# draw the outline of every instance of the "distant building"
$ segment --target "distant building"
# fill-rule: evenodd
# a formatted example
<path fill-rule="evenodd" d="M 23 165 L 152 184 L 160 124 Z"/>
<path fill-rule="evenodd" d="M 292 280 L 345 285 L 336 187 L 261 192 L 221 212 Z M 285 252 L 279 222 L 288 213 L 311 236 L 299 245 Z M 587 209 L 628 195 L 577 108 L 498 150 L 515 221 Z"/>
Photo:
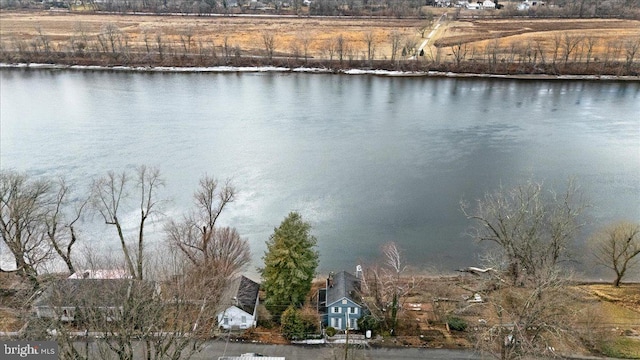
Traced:
<path fill-rule="evenodd" d="M 94 313 L 99 312 L 109 319 L 118 316 L 126 302 L 131 300 L 131 294 L 136 294 L 136 298 L 149 298 L 157 295 L 158 291 L 154 283 L 145 281 L 128 279 L 78 279 L 74 278 L 55 281 L 42 291 L 33 303 L 32 308 L 37 317 L 57 319 L 66 322 L 74 322 L 79 311 L 90 311 Z"/>
<path fill-rule="evenodd" d="M 496 5 L 493 1 L 489 0 L 484 0 L 482 4 L 483 9 L 496 9 Z"/>
<path fill-rule="evenodd" d="M 226 330 L 235 329 L 246 329 L 257 326 L 257 310 L 259 303 L 259 284 L 244 276 L 240 276 L 233 281 L 222 298 L 223 304 L 228 304 L 229 306 L 219 313 L 217 317 L 219 327 Z"/>
<path fill-rule="evenodd" d="M 358 327 L 357 320 L 363 316 L 363 309 L 359 301 L 359 297 L 361 279 L 345 271 L 335 274 L 331 273 L 326 281 L 326 287 L 319 292 L 319 309 L 325 326 L 329 326 L 339 330 L 353 329 L 357 331 Z M 361 277 L 361 270 L 356 273 Z"/>
<path fill-rule="evenodd" d="M 68 279 L 130 279 L 133 277 L 124 270 L 122 269 L 99 269 L 97 270 L 88 270 L 80 271 L 76 272 L 68 277 Z"/>

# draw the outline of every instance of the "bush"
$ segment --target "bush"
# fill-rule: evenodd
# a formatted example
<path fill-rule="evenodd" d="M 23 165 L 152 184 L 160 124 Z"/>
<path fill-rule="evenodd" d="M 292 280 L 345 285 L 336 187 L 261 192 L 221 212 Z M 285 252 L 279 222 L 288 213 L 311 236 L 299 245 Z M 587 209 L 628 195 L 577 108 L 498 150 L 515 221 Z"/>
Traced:
<path fill-rule="evenodd" d="M 378 333 L 381 327 L 381 325 L 379 321 L 374 317 L 370 315 L 366 315 L 358 319 L 358 327 L 361 331 L 366 332 L 367 330 L 371 330 L 373 334 L 374 333 Z"/>
<path fill-rule="evenodd" d="M 274 323 L 272 317 L 270 313 L 263 304 L 260 304 L 257 309 L 258 315 L 257 326 L 259 327 L 263 327 L 267 329 L 270 329 L 274 327 Z"/>
<path fill-rule="evenodd" d="M 281 329 L 283 336 L 289 340 L 305 339 L 307 335 L 316 333 L 318 329 L 319 318 L 317 313 L 313 313 L 307 308 L 299 310 L 292 306 L 291 306 L 286 309 L 281 318 Z"/>
<path fill-rule="evenodd" d="M 465 331 L 467 327 L 467 323 L 464 320 L 457 317 L 451 317 L 447 319 L 447 323 L 449 327 L 450 330 L 461 331 Z"/>
<path fill-rule="evenodd" d="M 303 322 L 298 311 L 294 306 L 290 306 L 282 313 L 281 320 L 281 330 L 282 334 L 286 339 L 291 340 L 301 339 L 305 336 L 305 331 Z"/>
<path fill-rule="evenodd" d="M 326 335 L 330 337 L 334 336 L 337 332 L 337 330 L 333 327 L 327 327 L 325 331 Z"/>

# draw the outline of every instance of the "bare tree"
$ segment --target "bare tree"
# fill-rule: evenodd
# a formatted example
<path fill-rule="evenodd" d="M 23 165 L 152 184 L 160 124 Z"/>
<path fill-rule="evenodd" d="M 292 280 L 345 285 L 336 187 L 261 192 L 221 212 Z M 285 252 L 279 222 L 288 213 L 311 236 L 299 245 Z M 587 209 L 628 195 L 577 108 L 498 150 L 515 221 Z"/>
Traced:
<path fill-rule="evenodd" d="M 555 33 L 553 39 L 552 62 L 555 68 L 559 55 L 562 45 L 562 37 L 559 33 Z"/>
<path fill-rule="evenodd" d="M 593 49 L 597 46 L 598 40 L 598 39 L 592 36 L 588 36 L 585 40 L 586 51 L 586 61 L 585 68 L 588 69 L 592 57 L 593 51 Z"/>
<path fill-rule="evenodd" d="M 217 226 L 217 222 L 225 207 L 235 200 L 236 191 L 228 179 L 221 187 L 216 179 L 206 176 L 200 180 L 200 185 L 194 196 L 196 209 L 179 222 L 171 220 L 165 227 L 165 231 L 170 244 L 174 245 L 182 252 L 197 271 L 204 271 L 227 278 L 233 276 L 250 261 L 250 252 L 247 240 L 241 238 L 237 231 L 233 228 Z"/>
<path fill-rule="evenodd" d="M 535 49 L 538 54 L 540 58 L 540 62 L 544 65 L 546 62 L 547 57 L 546 56 L 546 51 L 545 51 L 543 42 L 539 39 L 535 39 Z"/>
<path fill-rule="evenodd" d="M 497 64 L 499 50 L 500 48 L 498 39 L 494 39 L 486 44 L 485 49 L 485 56 L 486 60 L 489 65 L 490 68 L 493 72 L 493 70 Z"/>
<path fill-rule="evenodd" d="M 164 45 L 163 41 L 162 32 L 158 31 L 155 35 L 156 45 L 157 50 L 160 60 L 162 60 L 164 55 Z"/>
<path fill-rule="evenodd" d="M 335 40 L 335 47 L 339 62 L 342 64 L 345 55 L 348 51 L 348 48 L 347 41 L 341 33 Z"/>
<path fill-rule="evenodd" d="M 391 44 L 391 61 L 395 61 L 402 42 L 402 36 L 399 32 L 395 31 L 392 31 L 389 36 L 389 37 Z"/>
<path fill-rule="evenodd" d="M 29 179 L 26 175 L 11 171 L 1 171 L 0 176 L 0 232 L 4 244 L 9 249 L 16 267 L 15 271 L 22 277 L 30 281 L 35 288 L 39 287 L 38 268 L 51 258 L 51 250 L 46 237 L 45 218 L 52 201 L 51 195 L 52 185 L 49 181 Z"/>
<path fill-rule="evenodd" d="M 566 66 L 569 60 L 570 55 L 575 52 L 579 45 L 583 40 L 582 36 L 571 35 L 566 32 L 563 37 L 561 46 L 562 50 L 562 55 L 564 59 L 564 65 Z"/>
<path fill-rule="evenodd" d="M 92 204 L 107 224 L 115 227 L 120 243 L 127 269 L 133 277 L 139 280 L 143 280 L 144 250 L 144 229 L 148 219 L 159 214 L 157 208 L 160 202 L 158 198 L 157 191 L 165 185 L 158 169 L 141 166 L 136 169 L 134 177 L 126 172 L 119 174 L 111 171 L 105 176 L 94 181 L 92 185 Z M 131 249 L 126 240 L 121 216 L 131 210 L 127 208 L 129 199 L 137 197 L 138 203 L 137 209 L 140 215 L 138 222 L 137 245 L 132 255 Z"/>
<path fill-rule="evenodd" d="M 72 213 L 69 214 L 67 209 L 70 205 L 70 197 L 72 193 L 71 186 L 67 184 L 63 177 L 57 182 L 56 192 L 52 201 L 52 205 L 45 218 L 46 233 L 49 241 L 54 250 L 63 261 L 72 275 L 76 271 L 72 259 L 72 250 L 78 239 L 76 225 L 80 219 L 85 208 L 89 201 L 89 197 L 78 201 Z"/>
<path fill-rule="evenodd" d="M 125 40 L 125 36 L 115 23 L 107 23 L 102 27 L 101 31 L 97 36 L 98 42 L 100 46 L 102 51 L 106 53 L 110 53 L 113 58 L 117 59 L 122 53 L 124 45 L 123 44 Z"/>
<path fill-rule="evenodd" d="M 410 38 L 406 38 L 404 44 L 403 49 L 403 53 L 407 56 L 412 56 L 417 55 L 417 51 L 418 45 L 417 41 L 415 38 L 409 37 Z"/>
<path fill-rule="evenodd" d="M 276 42 L 275 36 L 273 32 L 266 30 L 262 32 L 262 37 L 263 43 L 265 47 L 265 51 L 267 56 L 270 60 L 273 58 Z"/>
<path fill-rule="evenodd" d="M 77 22 L 74 26 L 74 34 L 71 40 L 72 45 L 72 49 L 78 54 L 82 55 L 87 48 L 89 48 L 89 37 L 86 28 L 82 22 Z"/>
<path fill-rule="evenodd" d="M 186 55 L 191 53 L 191 46 L 195 32 L 193 26 L 188 26 L 180 32 L 180 40 L 183 46 L 184 51 L 183 55 Z"/>
<path fill-rule="evenodd" d="M 407 294 L 419 285 L 419 281 L 414 277 L 405 277 L 408 266 L 404 265 L 401 253 L 394 241 L 383 245 L 381 249 L 383 258 L 382 264 L 370 267 L 365 269 L 361 288 L 363 301 L 373 317 L 389 330 L 391 334 L 397 335 L 398 318 Z"/>
<path fill-rule="evenodd" d="M 560 262 L 568 259 L 568 249 L 582 224 L 577 220 L 586 206 L 577 187 L 570 180 L 564 193 L 559 194 L 552 190 L 545 190 L 542 184 L 529 181 L 511 189 L 499 188 L 495 193 L 487 193 L 483 199 L 477 201 L 475 209 L 470 210 L 468 204 L 462 204 L 462 210 L 468 219 L 475 221 L 473 237 L 482 242 L 487 241 L 498 245 L 503 255 L 512 284 L 532 282 L 544 282 L 556 268 Z"/>
<path fill-rule="evenodd" d="M 556 357 L 553 348 L 562 344 L 571 347 L 573 340 L 571 334 L 573 330 L 572 321 L 574 317 L 575 308 L 571 306 L 572 301 L 571 296 L 566 286 L 566 279 L 561 276 L 561 272 L 556 270 L 547 272 L 546 280 L 529 287 L 516 287 L 500 279 L 502 275 L 509 276 L 498 271 L 495 276 L 484 284 L 486 289 L 479 291 L 485 304 L 491 311 L 491 320 L 486 327 L 480 328 L 476 338 L 476 348 L 480 351 L 501 360 L 546 357 Z"/>
<path fill-rule="evenodd" d="M 369 31 L 364 34 L 364 40 L 366 44 L 367 48 L 367 61 L 371 62 L 374 58 L 375 54 L 375 37 L 373 33 L 374 32 Z"/>
<path fill-rule="evenodd" d="M 625 56 L 625 61 L 627 72 L 630 72 L 636 55 L 640 47 L 640 39 L 637 38 L 632 40 L 630 39 L 624 42 Z"/>
<path fill-rule="evenodd" d="M 619 287 L 622 279 L 628 271 L 638 263 L 637 257 L 640 253 L 640 224 L 628 222 L 624 221 L 611 225 L 597 232 L 591 239 L 592 250 L 597 262 L 602 265 L 614 271 L 616 275 L 612 285 Z"/>
<path fill-rule="evenodd" d="M 459 66 L 461 62 L 465 60 L 468 49 L 467 50 L 467 45 L 466 43 L 458 42 L 458 43 L 450 47 L 454 56 L 455 63 L 458 67 Z"/>
<path fill-rule="evenodd" d="M 299 41 L 302 47 L 303 54 L 305 62 L 306 63 L 308 59 L 309 55 L 309 49 L 311 44 L 312 38 L 306 33 L 299 36 Z"/>
<path fill-rule="evenodd" d="M 50 37 L 43 32 L 42 28 L 38 26 L 36 30 L 38 34 L 34 42 L 39 45 L 36 45 L 37 49 L 41 47 L 45 54 L 49 55 L 52 51 L 52 46 L 51 42 Z"/>
<path fill-rule="evenodd" d="M 325 46 L 324 50 L 328 57 L 330 61 L 332 61 L 334 56 L 335 56 L 336 50 L 336 45 L 335 41 L 332 40 L 334 39 L 329 39 L 325 40 Z"/>
<path fill-rule="evenodd" d="M 301 53 L 300 42 L 298 38 L 293 38 L 290 40 L 289 47 L 290 51 L 295 60 L 299 60 Z"/>

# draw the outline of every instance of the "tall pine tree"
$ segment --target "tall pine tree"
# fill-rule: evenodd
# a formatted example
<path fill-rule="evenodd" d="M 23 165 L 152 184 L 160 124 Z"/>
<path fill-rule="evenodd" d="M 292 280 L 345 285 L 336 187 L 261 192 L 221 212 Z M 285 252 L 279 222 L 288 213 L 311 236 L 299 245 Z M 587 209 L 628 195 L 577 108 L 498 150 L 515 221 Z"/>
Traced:
<path fill-rule="evenodd" d="M 297 212 L 291 212 L 275 230 L 267 242 L 267 250 L 263 256 L 264 268 L 259 269 L 263 279 L 263 285 L 266 295 L 265 305 L 272 315 L 274 319 L 279 320 L 280 316 L 285 309 L 291 305 L 299 307 L 303 304 L 306 297 L 311 288 L 311 284 L 319 261 L 319 252 L 315 250 L 317 239 L 310 234 L 311 227 L 309 223 L 305 222 Z"/>

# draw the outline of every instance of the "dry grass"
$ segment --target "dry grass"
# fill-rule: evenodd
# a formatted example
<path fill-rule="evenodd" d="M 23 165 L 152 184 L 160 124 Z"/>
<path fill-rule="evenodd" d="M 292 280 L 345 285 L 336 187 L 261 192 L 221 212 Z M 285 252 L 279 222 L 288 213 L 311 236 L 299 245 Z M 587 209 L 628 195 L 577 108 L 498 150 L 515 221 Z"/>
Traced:
<path fill-rule="evenodd" d="M 640 312 L 640 284 L 636 283 L 630 284 L 623 284 L 619 287 L 614 287 L 608 284 L 598 284 L 582 285 L 581 288 L 605 300 L 613 302 L 618 302 L 635 311 Z"/>
<path fill-rule="evenodd" d="M 41 31 L 60 49 L 67 47 L 72 36 L 79 37 L 81 32 L 93 38 L 102 31 L 105 24 L 114 23 L 127 37 L 129 46 L 142 52 L 145 47 L 145 36 L 151 46 L 155 46 L 157 35 L 161 36 L 163 43 L 180 53 L 187 35 L 191 35 L 191 50 L 200 47 L 221 47 L 225 43 L 232 48 L 237 46 L 246 54 L 264 54 L 263 32 L 273 33 L 275 40 L 275 55 L 291 55 L 296 47 L 301 53 L 304 42 L 308 42 L 308 55 L 317 58 L 327 58 L 328 44 L 341 36 L 345 39 L 350 57 L 363 60 L 367 51 L 366 34 L 372 34 L 375 42 L 375 59 L 387 59 L 391 57 L 390 33 L 395 32 L 403 36 L 403 43 L 413 43 L 419 46 L 424 40 L 419 31 L 426 23 L 422 19 L 384 19 L 325 18 L 239 17 L 142 16 L 90 14 L 59 12 L 11 12 L 3 11 L 0 15 L 0 40 L 8 44 L 16 39 L 30 41 L 37 37 Z M 603 58 L 605 52 L 611 51 L 611 44 L 640 41 L 640 21 L 633 20 L 601 19 L 578 20 L 572 19 L 498 19 L 494 20 L 474 19 L 476 20 L 446 21 L 435 32 L 425 50 L 427 60 L 431 60 L 436 52 L 435 44 L 444 48 L 440 59 L 446 61 L 451 59 L 450 47 L 460 43 L 466 44 L 469 50 L 467 57 L 480 58 L 482 53 L 490 46 L 499 46 L 504 53 L 523 47 L 540 47 L 546 50 L 548 59 L 557 42 L 569 36 L 595 40 L 592 56 Z M 619 60 L 624 60 L 624 48 L 616 54 Z"/>
<path fill-rule="evenodd" d="M 0 308 L 0 332 L 14 332 L 19 330 L 24 324 L 20 320 L 17 311 L 9 308 Z"/>
<path fill-rule="evenodd" d="M 597 19 L 580 20 L 576 19 L 511 19 L 508 20 L 483 20 L 461 21 L 450 23 L 441 30 L 435 43 L 445 48 L 461 43 L 467 45 L 469 53 L 474 51 L 478 56 L 491 47 L 500 47 L 505 54 L 513 50 L 520 51 L 524 48 L 528 47 L 532 49 L 541 48 L 546 52 L 547 59 L 551 58 L 554 49 L 558 48 L 560 55 L 567 40 L 573 41 L 580 40 L 580 44 L 576 50 L 581 52 L 584 59 L 587 41 L 593 41 L 592 58 L 603 58 L 616 45 L 624 47 L 626 43 L 640 42 L 640 21 L 635 20 Z M 617 60 L 624 60 L 624 50 L 616 55 Z"/>
<path fill-rule="evenodd" d="M 172 43 L 174 48 L 182 47 L 181 35 L 193 33 L 192 45 L 222 46 L 225 42 L 232 47 L 239 46 L 244 52 L 258 53 L 264 50 L 262 34 L 266 32 L 274 34 L 276 53 L 283 54 L 291 53 L 294 42 L 298 42 L 299 48 L 306 37 L 309 42 L 309 52 L 311 56 L 322 57 L 329 42 L 342 35 L 355 54 L 361 55 L 366 49 L 365 34 L 372 33 L 377 44 L 376 57 L 390 57 L 389 35 L 394 30 L 405 36 L 416 36 L 420 20 L 400 20 L 392 19 L 383 21 L 363 19 L 355 20 L 350 19 L 249 17 L 216 17 L 97 15 L 70 13 L 37 13 L 1 12 L 0 17 L 2 24 L 0 38 L 6 42 L 16 38 L 26 40 L 36 37 L 39 29 L 54 42 L 65 45 L 74 34 L 78 36 L 80 26 L 88 36 L 94 36 L 100 33 L 104 24 L 113 23 L 127 35 L 132 47 L 144 48 L 145 32 L 154 44 L 156 35 L 160 33 L 165 43 Z"/>

